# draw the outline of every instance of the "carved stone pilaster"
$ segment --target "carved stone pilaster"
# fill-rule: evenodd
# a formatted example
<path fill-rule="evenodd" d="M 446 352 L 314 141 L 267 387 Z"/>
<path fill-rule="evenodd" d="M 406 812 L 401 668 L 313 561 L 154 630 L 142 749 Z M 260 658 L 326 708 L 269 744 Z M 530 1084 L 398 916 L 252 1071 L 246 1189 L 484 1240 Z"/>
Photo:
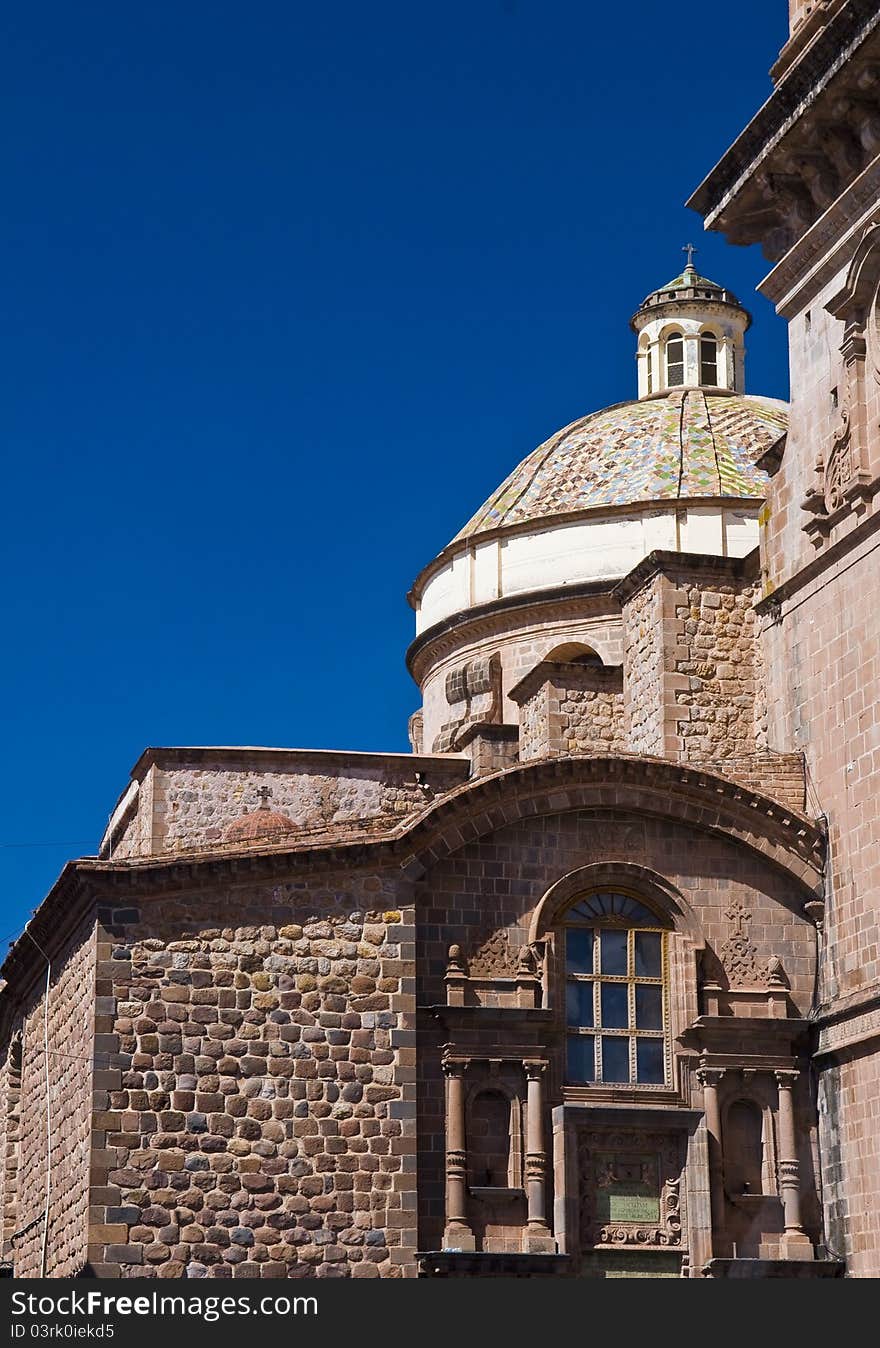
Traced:
<path fill-rule="evenodd" d="M 528 1209 L 526 1244 L 529 1252 L 555 1252 L 556 1248 L 546 1217 L 546 1184 L 547 1158 L 544 1144 L 543 1093 L 543 1080 L 546 1069 L 546 1062 L 528 1059 L 524 1063 L 527 1085 L 525 1177 Z"/>
<path fill-rule="evenodd" d="M 778 1088 L 778 1155 L 777 1168 L 779 1189 L 784 1211 L 784 1232 L 782 1243 L 787 1257 L 802 1260 L 810 1260 L 814 1257 L 812 1245 L 803 1228 L 801 1218 L 800 1167 L 798 1160 L 793 1095 L 800 1073 L 794 1070 L 779 1070 L 774 1073 Z"/>
<path fill-rule="evenodd" d="M 446 1080 L 446 1222 L 444 1234 L 444 1249 L 475 1250 L 475 1240 L 467 1219 L 467 1159 L 464 1102 L 464 1076 L 466 1064 L 459 1059 L 444 1058 L 443 1069 Z"/>
<path fill-rule="evenodd" d="M 723 1154 L 721 1116 L 718 1091 L 725 1069 L 701 1064 L 696 1073 L 697 1079 L 703 1090 L 707 1135 L 711 1209 L 712 1219 L 712 1248 L 716 1255 L 727 1254 L 727 1248 L 724 1237 L 725 1219 L 725 1203 L 723 1173 Z"/>

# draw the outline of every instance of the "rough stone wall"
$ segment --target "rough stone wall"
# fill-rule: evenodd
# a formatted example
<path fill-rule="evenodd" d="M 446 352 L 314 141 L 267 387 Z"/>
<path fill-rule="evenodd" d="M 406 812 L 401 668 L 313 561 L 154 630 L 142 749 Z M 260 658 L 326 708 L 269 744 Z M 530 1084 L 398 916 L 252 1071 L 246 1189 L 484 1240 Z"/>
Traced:
<path fill-rule="evenodd" d="M 752 605 L 759 596 L 755 586 L 715 581 L 709 584 L 680 584 L 675 596 L 675 616 L 684 625 L 672 663 L 672 673 L 686 677 L 686 687 L 676 689 L 678 735 L 682 742 L 680 756 L 689 761 L 720 760 L 745 756 L 756 751 L 755 700 L 756 679 L 754 657 L 756 622 Z"/>
<path fill-rule="evenodd" d="M 561 724 L 560 737 L 564 752 L 580 753 L 600 750 L 615 751 L 626 749 L 623 733 L 623 694 L 610 689 L 583 687 L 569 687 L 559 691 Z"/>
<path fill-rule="evenodd" d="M 349 874 L 280 885 L 151 899 L 139 912 L 101 914 L 111 926 L 102 942 L 99 973 L 109 992 L 101 1046 L 113 1056 L 99 1083 L 95 1171 L 102 1208 L 92 1234 L 91 1259 L 97 1269 L 129 1277 L 397 1277 L 414 1270 L 415 1226 L 414 1014 L 412 910 L 400 910 L 399 876 Z"/>
<path fill-rule="evenodd" d="M 791 984 L 791 999 L 798 1014 L 807 1015 L 811 1003 L 815 965 L 815 932 L 801 913 L 802 896 L 768 863 L 727 841 L 675 822 L 648 819 L 619 810 L 551 814 L 505 827 L 461 848 L 433 868 L 416 887 L 418 1000 L 421 1007 L 445 1002 L 444 972 L 449 944 L 459 944 L 466 962 L 497 933 L 504 933 L 511 973 L 527 936 L 532 913 L 543 895 L 560 876 L 592 862 L 624 861 L 642 865 L 666 877 L 686 898 L 701 922 L 710 950 L 718 953 L 733 928 L 727 912 L 733 902 L 741 902 L 751 914 L 748 932 L 760 964 L 779 957 Z M 419 1153 L 420 1249 L 439 1249 L 443 1219 L 443 1089 L 438 1052 L 429 1040 L 437 1028 L 425 1025 L 419 1059 Z M 559 1061 L 551 1068 L 550 1081 L 562 1081 L 562 1067 Z"/>
<path fill-rule="evenodd" d="M 291 751 L 274 756 L 259 751 L 234 754 L 209 750 L 188 751 L 199 756 L 186 759 L 187 751 L 162 750 L 160 762 L 151 764 L 140 780 L 137 799 L 112 836 L 112 848 L 105 838 L 101 856 L 121 860 L 138 856 L 222 847 L 229 824 L 261 805 L 260 789 L 268 787 L 270 808 L 288 816 L 302 833 L 350 827 L 392 827 L 396 822 L 424 808 L 427 796 L 415 780 L 417 771 L 428 777 L 432 795 L 438 795 L 467 779 L 468 766 L 465 760 L 399 755 L 353 755 Z"/>
<path fill-rule="evenodd" d="M 619 671 L 573 665 L 545 666 L 554 671 L 520 705 L 520 761 L 560 754 L 627 752 L 628 746 L 624 729 L 624 699 Z"/>
<path fill-rule="evenodd" d="M 51 1177 L 46 1272 L 49 1277 L 69 1277 L 79 1272 L 86 1262 L 89 1195 L 89 1170 L 96 945 L 93 920 L 85 920 L 53 959 L 53 974 L 49 993 L 48 1056 L 51 1121 Z M 13 1241 L 15 1277 L 40 1276 L 46 1194 L 47 1121 L 46 1114 L 46 1055 L 44 1049 L 44 979 L 39 977 L 24 1010 L 17 1208 L 17 1231 L 22 1233 Z"/>
<path fill-rule="evenodd" d="M 315 768 L 285 774 L 255 771 L 233 774 L 222 768 L 182 767 L 162 774 L 156 805 L 161 807 L 161 850 L 174 852 L 222 841 L 227 827 L 247 809 L 252 810 L 259 802 L 258 790 L 265 785 L 271 789 L 271 808 L 288 816 L 305 830 L 383 816 L 400 817 L 424 807 L 424 796 L 415 783 L 413 770 L 409 772 L 410 782 L 383 780 L 368 770 L 351 769 L 335 772 Z"/>
<path fill-rule="evenodd" d="M 664 679 L 663 654 L 663 610 L 662 577 L 656 575 L 623 606 L 624 649 L 624 726 L 630 752 L 663 756 L 665 751 L 663 715 Z"/>
<path fill-rule="evenodd" d="M 519 743 L 519 758 L 524 762 L 543 756 L 550 741 L 550 703 L 552 695 L 551 685 L 545 682 L 533 695 L 520 704 Z"/>

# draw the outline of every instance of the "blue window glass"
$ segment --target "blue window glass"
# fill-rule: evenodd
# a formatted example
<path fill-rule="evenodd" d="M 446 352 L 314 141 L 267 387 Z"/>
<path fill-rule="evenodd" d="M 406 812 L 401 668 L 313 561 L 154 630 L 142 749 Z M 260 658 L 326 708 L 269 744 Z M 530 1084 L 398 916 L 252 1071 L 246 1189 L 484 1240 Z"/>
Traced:
<path fill-rule="evenodd" d="M 627 954 L 628 934 L 626 930 L 613 930 L 601 931 L 601 973 L 605 975 L 622 976 L 627 975 Z"/>
<path fill-rule="evenodd" d="M 640 1030 L 661 1030 L 663 1026 L 662 1003 L 662 987 L 657 984 L 637 984 L 635 989 L 636 1015 L 636 1028 Z"/>
<path fill-rule="evenodd" d="M 636 932 L 634 936 L 635 944 L 635 973 L 637 977 L 661 977 L 662 969 L 662 935 L 658 932 Z"/>
<path fill-rule="evenodd" d="M 641 1084 L 663 1084 L 665 1080 L 664 1043 L 661 1039 L 651 1038 L 636 1038 L 637 1081 Z"/>
<path fill-rule="evenodd" d="M 566 932 L 566 950 L 567 972 L 572 973 L 591 974 L 593 970 L 593 946 L 594 934 L 592 929 L 572 927 Z"/>
<path fill-rule="evenodd" d="M 595 1056 L 594 1037 L 590 1035 L 569 1035 L 567 1039 L 567 1077 L 570 1082 L 593 1082 L 595 1078 Z"/>
<path fill-rule="evenodd" d="M 620 1037 L 602 1036 L 602 1080 L 611 1083 L 628 1083 L 630 1079 L 629 1058 L 629 1037 Z"/>
<path fill-rule="evenodd" d="M 602 982 L 601 987 L 601 1023 L 603 1028 L 625 1029 L 629 1026 L 628 1009 L 628 984 Z"/>
<path fill-rule="evenodd" d="M 566 991 L 567 1005 L 567 1025 L 572 1026 L 592 1027 L 594 1018 L 593 1011 L 593 993 L 594 985 L 592 981 L 570 981 L 567 985 Z"/>

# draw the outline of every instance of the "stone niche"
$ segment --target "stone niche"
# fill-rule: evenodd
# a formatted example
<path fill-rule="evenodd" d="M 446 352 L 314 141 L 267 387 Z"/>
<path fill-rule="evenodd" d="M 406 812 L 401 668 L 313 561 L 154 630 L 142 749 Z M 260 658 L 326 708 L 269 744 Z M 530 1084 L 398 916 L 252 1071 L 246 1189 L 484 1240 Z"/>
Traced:
<path fill-rule="evenodd" d="M 597 657 L 585 662 L 542 661 L 511 689 L 510 697 L 520 708 L 519 756 L 521 761 L 571 754 L 606 753 L 626 750 L 623 726 L 624 704 L 622 666 L 604 666 Z"/>

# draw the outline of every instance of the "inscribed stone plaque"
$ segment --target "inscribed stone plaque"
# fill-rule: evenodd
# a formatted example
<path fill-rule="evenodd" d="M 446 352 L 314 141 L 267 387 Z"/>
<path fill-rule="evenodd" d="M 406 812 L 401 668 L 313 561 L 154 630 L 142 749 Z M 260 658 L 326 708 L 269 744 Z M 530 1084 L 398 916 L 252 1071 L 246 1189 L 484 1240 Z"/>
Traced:
<path fill-rule="evenodd" d="M 660 1202 L 659 1179 L 656 1156 L 624 1156 L 604 1153 L 596 1156 L 596 1216 L 600 1223 L 657 1223 L 660 1219 Z"/>

